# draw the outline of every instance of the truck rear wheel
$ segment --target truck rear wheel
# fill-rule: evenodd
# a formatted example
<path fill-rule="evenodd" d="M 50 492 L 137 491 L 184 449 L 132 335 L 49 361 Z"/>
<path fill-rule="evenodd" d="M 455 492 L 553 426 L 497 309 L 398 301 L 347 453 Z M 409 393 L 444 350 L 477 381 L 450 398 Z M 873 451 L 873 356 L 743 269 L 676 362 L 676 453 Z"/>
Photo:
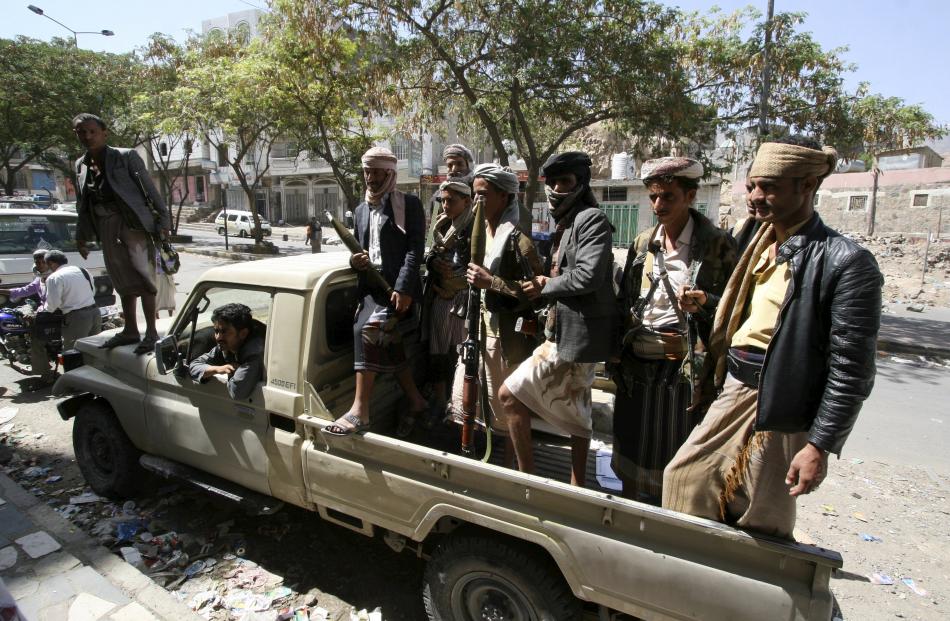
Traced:
<path fill-rule="evenodd" d="M 223 236 L 224 234 L 225 236 L 225 228 L 223 227 L 219 227 L 217 230 L 218 234 Z"/>
<path fill-rule="evenodd" d="M 82 404 L 76 413 L 73 430 L 73 445 L 78 465 L 86 481 L 97 494 L 112 498 L 126 498 L 134 495 L 142 487 L 147 475 L 139 463 L 140 451 L 133 445 L 110 408 L 98 400 Z"/>
<path fill-rule="evenodd" d="M 540 551 L 514 541 L 510 542 L 500 538 L 475 535 L 460 535 L 450 537 L 438 546 L 426 567 L 423 593 L 424 603 L 429 621 L 571 621 L 581 618 L 581 604 L 573 595 L 554 563 Z"/>

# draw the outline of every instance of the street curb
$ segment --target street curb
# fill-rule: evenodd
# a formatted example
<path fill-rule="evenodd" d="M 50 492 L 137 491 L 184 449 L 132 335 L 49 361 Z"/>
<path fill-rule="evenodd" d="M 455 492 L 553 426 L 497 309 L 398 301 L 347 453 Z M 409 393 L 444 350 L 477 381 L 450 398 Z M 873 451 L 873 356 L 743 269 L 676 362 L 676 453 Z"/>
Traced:
<path fill-rule="evenodd" d="M 936 345 L 922 344 L 910 344 L 899 341 L 882 340 L 879 338 L 877 345 L 878 351 L 893 354 L 920 355 L 925 357 L 950 358 L 950 347 Z"/>
<path fill-rule="evenodd" d="M 5 474 L 0 473 L 0 489 L 4 498 L 27 514 L 36 525 L 49 533 L 62 544 L 62 549 L 101 575 L 131 599 L 140 604 L 159 619 L 166 621 L 197 620 L 203 619 L 181 602 L 134 567 L 125 562 L 57 513 L 53 509 L 25 490 Z"/>

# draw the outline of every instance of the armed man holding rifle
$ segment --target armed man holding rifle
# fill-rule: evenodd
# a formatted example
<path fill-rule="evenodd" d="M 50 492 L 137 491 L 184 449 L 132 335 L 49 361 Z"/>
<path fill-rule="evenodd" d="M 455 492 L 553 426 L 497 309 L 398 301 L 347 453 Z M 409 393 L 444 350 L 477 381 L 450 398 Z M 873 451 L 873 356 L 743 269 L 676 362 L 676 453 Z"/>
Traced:
<path fill-rule="evenodd" d="M 412 311 L 414 301 L 421 294 L 420 269 L 424 254 L 425 220 L 422 205 L 417 197 L 405 194 L 396 189 L 396 158 L 387 148 L 373 147 L 361 157 L 366 188 L 365 200 L 356 208 L 355 236 L 362 251 L 351 255 L 350 264 L 359 274 L 358 289 L 361 300 L 354 325 L 354 368 L 356 372 L 356 397 L 349 411 L 323 430 L 332 435 L 350 435 L 369 426 L 369 405 L 376 374 L 388 372 L 395 373 L 398 382 L 409 399 L 409 411 L 403 415 L 399 431 L 407 435 L 411 432 L 413 420 L 427 409 L 427 402 L 415 385 L 402 341 L 402 334 L 414 327 L 416 316 Z M 379 272 L 387 286 L 383 287 L 379 278 L 369 277 L 373 271 Z"/>
<path fill-rule="evenodd" d="M 508 427 L 496 392 L 513 369 L 529 356 L 537 341 L 537 336 L 524 328 L 534 316 L 531 303 L 522 290 L 524 277 L 523 261 L 530 265 L 535 274 L 541 272 L 541 262 L 529 234 L 519 228 L 520 209 L 517 197 L 519 182 L 516 174 L 496 164 L 479 165 L 474 172 L 474 192 L 483 212 L 484 244 L 484 265 L 469 263 L 465 278 L 473 287 L 485 291 L 481 304 L 480 317 L 476 314 L 474 327 L 478 332 L 485 393 L 491 414 L 489 425 L 495 432 L 507 435 Z M 454 419 L 464 422 L 465 412 L 474 413 L 475 403 L 464 404 L 465 368 L 464 361 L 458 366 L 453 387 L 452 412 Z M 505 463 L 510 466 L 514 461 L 509 440 L 506 450 Z M 518 332 L 519 318 L 529 320 L 520 322 L 523 331 Z M 470 399 L 476 392 L 469 390 Z"/>

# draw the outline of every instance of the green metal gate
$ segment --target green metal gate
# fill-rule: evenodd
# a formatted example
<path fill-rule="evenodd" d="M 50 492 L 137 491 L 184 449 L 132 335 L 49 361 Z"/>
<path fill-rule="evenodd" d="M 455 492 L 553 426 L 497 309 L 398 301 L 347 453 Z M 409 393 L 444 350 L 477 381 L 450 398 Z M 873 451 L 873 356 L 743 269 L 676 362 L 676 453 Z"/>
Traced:
<path fill-rule="evenodd" d="M 632 244 L 639 230 L 639 212 L 638 205 L 622 204 L 601 204 L 600 207 L 604 211 L 615 230 L 613 237 L 613 246 L 618 247 L 627 248 Z"/>

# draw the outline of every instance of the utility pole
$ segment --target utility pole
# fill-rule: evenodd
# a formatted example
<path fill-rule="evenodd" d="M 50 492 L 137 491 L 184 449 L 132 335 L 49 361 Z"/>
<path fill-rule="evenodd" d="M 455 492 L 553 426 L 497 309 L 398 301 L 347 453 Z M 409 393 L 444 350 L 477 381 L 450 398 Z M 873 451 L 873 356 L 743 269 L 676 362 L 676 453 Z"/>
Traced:
<path fill-rule="evenodd" d="M 768 0 L 767 17 L 765 25 L 763 55 L 762 82 L 761 86 L 760 103 L 759 134 L 760 143 L 769 134 L 768 121 L 771 70 L 769 53 L 770 53 L 772 34 L 772 23 L 774 12 L 774 0 Z"/>

